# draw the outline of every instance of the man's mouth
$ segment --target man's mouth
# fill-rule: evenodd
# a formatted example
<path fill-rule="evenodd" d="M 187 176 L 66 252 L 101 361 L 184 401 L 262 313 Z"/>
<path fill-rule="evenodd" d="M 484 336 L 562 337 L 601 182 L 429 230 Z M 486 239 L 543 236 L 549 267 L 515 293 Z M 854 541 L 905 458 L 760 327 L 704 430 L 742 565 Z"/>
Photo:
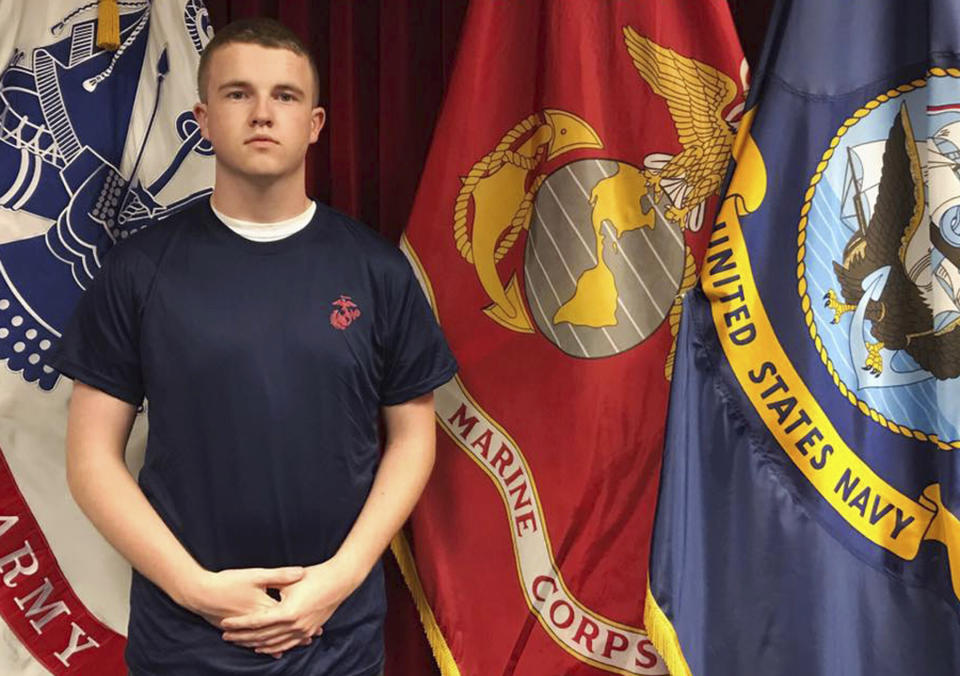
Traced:
<path fill-rule="evenodd" d="M 245 144 L 258 143 L 265 143 L 280 144 L 277 140 L 271 137 L 265 136 L 255 136 L 248 139 L 244 142 Z"/>

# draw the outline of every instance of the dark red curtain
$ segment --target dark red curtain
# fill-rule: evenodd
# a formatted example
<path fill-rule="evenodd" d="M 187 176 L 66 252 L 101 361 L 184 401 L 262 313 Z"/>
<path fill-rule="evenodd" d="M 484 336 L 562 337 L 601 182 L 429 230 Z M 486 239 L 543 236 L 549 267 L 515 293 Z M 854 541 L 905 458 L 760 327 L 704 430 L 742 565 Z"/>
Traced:
<path fill-rule="evenodd" d="M 469 0 L 205 0 L 215 30 L 235 19 L 258 16 L 275 17 L 293 29 L 313 52 L 321 77 L 321 102 L 328 110 L 327 128 L 308 155 L 308 194 L 362 221 L 397 242 L 408 217 L 454 58 L 459 32 Z M 391 556 L 386 557 L 389 614 L 386 629 L 388 650 L 386 676 L 428 676 L 438 674 L 413 604 Z M 773 0 L 728 0 L 748 59 L 751 64 L 759 51 Z"/>

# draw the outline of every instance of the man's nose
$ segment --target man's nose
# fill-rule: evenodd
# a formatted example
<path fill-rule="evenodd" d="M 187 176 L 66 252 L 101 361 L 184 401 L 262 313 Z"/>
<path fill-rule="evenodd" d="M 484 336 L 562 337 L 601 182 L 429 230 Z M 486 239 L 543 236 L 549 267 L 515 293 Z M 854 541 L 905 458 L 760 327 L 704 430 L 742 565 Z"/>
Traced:
<path fill-rule="evenodd" d="M 256 104 L 251 117 L 251 126 L 272 126 L 273 120 L 272 108 L 268 97 L 257 97 Z"/>

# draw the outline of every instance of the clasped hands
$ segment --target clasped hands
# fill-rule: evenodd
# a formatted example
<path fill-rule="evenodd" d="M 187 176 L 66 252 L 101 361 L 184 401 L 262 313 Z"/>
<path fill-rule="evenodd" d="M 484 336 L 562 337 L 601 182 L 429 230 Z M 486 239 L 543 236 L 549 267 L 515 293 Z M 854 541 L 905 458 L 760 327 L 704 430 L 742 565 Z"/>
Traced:
<path fill-rule="evenodd" d="M 304 567 L 230 569 L 214 573 L 204 572 L 183 605 L 223 631 L 222 639 L 278 659 L 286 651 L 301 645 L 306 645 L 322 633 L 324 624 L 339 606 L 359 584 L 334 558 L 314 566 Z M 268 589 L 279 590 L 280 601 L 267 594 Z"/>

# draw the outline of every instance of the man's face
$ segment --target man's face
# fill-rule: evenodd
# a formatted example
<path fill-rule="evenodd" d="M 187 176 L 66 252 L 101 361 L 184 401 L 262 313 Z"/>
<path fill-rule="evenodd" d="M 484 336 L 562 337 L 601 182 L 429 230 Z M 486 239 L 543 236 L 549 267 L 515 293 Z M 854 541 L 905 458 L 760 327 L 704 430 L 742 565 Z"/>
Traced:
<path fill-rule="evenodd" d="M 324 109 L 313 106 L 314 84 L 309 63 L 306 57 L 283 48 L 269 48 L 254 44 L 234 43 L 222 47 L 212 54 L 207 73 L 206 102 L 196 104 L 194 111 L 204 136 L 212 142 L 219 167 L 254 181 L 270 180 L 294 173 L 303 165 L 308 145 L 316 141 L 324 122 Z"/>

